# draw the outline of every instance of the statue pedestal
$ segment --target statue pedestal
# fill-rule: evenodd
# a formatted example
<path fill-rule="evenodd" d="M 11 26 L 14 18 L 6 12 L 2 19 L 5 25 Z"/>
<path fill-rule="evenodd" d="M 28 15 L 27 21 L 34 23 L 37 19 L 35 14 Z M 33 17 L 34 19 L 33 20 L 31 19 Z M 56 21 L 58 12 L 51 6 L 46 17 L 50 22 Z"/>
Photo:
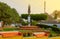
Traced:
<path fill-rule="evenodd" d="M 42 32 L 46 33 L 46 31 L 42 30 L 40 27 L 36 26 L 22 26 L 21 25 L 20 30 L 25 31 L 21 33 L 23 33 L 23 36 L 29 35 L 29 36 L 33 35 L 34 32 L 40 32 L 38 33 Z"/>
<path fill-rule="evenodd" d="M 38 32 L 42 31 L 40 27 L 36 26 L 22 26 L 21 25 L 20 30 L 30 30 L 34 32 Z"/>

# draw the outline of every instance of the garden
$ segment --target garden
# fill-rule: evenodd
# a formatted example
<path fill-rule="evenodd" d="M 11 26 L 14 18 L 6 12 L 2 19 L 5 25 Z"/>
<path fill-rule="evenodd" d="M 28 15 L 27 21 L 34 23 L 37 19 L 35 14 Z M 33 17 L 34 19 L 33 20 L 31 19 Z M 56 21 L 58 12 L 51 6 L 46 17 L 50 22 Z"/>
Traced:
<path fill-rule="evenodd" d="M 8 5 L 6 3 L 0 2 L 0 22 L 1 22 L 0 28 L 1 27 L 0 29 L 2 29 L 0 30 L 0 39 L 60 39 L 60 28 L 57 28 L 57 25 L 54 24 L 53 26 L 49 26 L 44 24 L 37 24 L 41 22 L 41 20 L 43 20 L 46 21 L 48 19 L 48 15 L 47 14 L 29 14 L 29 16 L 31 17 L 30 19 L 32 20 L 30 20 L 30 26 L 28 26 L 28 24 L 29 23 L 27 19 L 28 18 L 28 14 L 21 14 L 21 16 L 19 16 L 18 12 L 16 10 L 15 8 L 12 8 Z M 11 25 L 14 24 L 15 26 Z M 29 8 L 29 9 L 31 9 Z M 30 11 L 28 10 L 30 12 Z M 21 25 L 20 25 L 21 24 Z"/>

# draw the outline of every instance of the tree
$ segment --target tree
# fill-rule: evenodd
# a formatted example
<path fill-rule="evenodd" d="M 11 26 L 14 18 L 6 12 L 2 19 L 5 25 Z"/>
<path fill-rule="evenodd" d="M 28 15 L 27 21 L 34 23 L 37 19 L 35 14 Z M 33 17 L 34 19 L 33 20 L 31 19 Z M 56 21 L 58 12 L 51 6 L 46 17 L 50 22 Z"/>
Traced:
<path fill-rule="evenodd" d="M 20 23 L 20 17 L 17 11 L 15 10 L 17 9 L 12 8 L 12 16 L 13 14 L 12 19 L 15 23 L 17 23 L 15 22 Z"/>
<path fill-rule="evenodd" d="M 53 15 L 55 20 L 56 19 L 59 17 L 60 19 L 60 11 L 56 10 L 52 13 L 52 17 Z"/>
<path fill-rule="evenodd" d="M 46 20 L 47 19 L 47 15 L 45 14 L 30 14 L 32 20 L 36 20 L 37 21 L 42 20 Z M 22 16 L 21 14 L 22 18 L 27 19 L 28 15 L 29 14 L 22 14 Z"/>
<path fill-rule="evenodd" d="M 19 22 L 20 18 L 20 17 L 17 12 L 16 9 L 12 8 L 5 3 L 1 2 L 0 3 L 0 21 L 3 21 L 3 23 L 2 27 L 4 27 L 4 24 L 11 24 L 13 22 Z"/>
<path fill-rule="evenodd" d="M 58 11 L 56 9 L 53 13 L 54 15 L 54 19 L 57 19 Z"/>

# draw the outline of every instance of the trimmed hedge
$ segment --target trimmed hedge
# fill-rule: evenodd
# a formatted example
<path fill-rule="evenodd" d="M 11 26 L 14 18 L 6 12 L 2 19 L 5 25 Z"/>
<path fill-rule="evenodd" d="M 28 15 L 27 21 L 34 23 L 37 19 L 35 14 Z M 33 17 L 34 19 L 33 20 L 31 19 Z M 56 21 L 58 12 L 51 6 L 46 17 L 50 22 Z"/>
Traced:
<path fill-rule="evenodd" d="M 45 14 L 30 14 L 32 20 L 37 20 L 35 21 L 41 20 L 45 20 L 49 17 Z M 28 18 L 28 14 L 22 14 L 21 16 L 22 18 L 27 19 Z"/>
<path fill-rule="evenodd" d="M 52 26 L 50 26 L 42 24 L 38 24 L 36 25 L 42 28 L 46 28 L 45 29 L 51 28 L 51 30 L 59 34 L 60 33 L 60 29 L 56 27 Z"/>
<path fill-rule="evenodd" d="M 48 31 L 50 31 L 50 36 L 48 37 L 54 37 L 59 35 L 60 33 L 60 29 L 56 27 L 52 26 L 50 26 L 42 24 L 37 24 L 37 26 L 41 27 L 39 28 L 43 28 L 47 30 L 49 29 L 47 28 L 51 28 L 52 29 Z"/>
<path fill-rule="evenodd" d="M 3 31 L 12 31 L 17 30 L 17 28 L 4 28 Z"/>

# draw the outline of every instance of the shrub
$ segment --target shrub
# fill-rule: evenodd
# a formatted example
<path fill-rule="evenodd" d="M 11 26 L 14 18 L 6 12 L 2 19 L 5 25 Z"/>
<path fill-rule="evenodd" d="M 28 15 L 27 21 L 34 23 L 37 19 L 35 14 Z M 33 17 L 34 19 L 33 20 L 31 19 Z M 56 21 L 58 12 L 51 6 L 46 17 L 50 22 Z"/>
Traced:
<path fill-rule="evenodd" d="M 26 22 L 22 21 L 21 24 L 24 25 L 28 25 L 28 22 Z"/>
<path fill-rule="evenodd" d="M 59 35 L 60 33 L 60 29 L 56 27 L 55 26 L 57 25 L 51 26 L 50 26 L 42 24 L 37 24 L 37 26 L 38 26 L 47 30 L 48 30 L 49 27 L 51 31 L 50 30 L 50 34 L 51 32 L 50 37 L 55 35 L 56 37 L 58 33 Z"/>
<path fill-rule="evenodd" d="M 51 26 L 46 25 L 42 24 L 38 24 L 36 25 L 42 28 L 51 28 Z"/>
<path fill-rule="evenodd" d="M 53 27 L 57 27 L 58 26 L 54 24 Z"/>
<path fill-rule="evenodd" d="M 31 25 L 37 25 L 37 21 L 33 21 L 32 20 Z"/>

